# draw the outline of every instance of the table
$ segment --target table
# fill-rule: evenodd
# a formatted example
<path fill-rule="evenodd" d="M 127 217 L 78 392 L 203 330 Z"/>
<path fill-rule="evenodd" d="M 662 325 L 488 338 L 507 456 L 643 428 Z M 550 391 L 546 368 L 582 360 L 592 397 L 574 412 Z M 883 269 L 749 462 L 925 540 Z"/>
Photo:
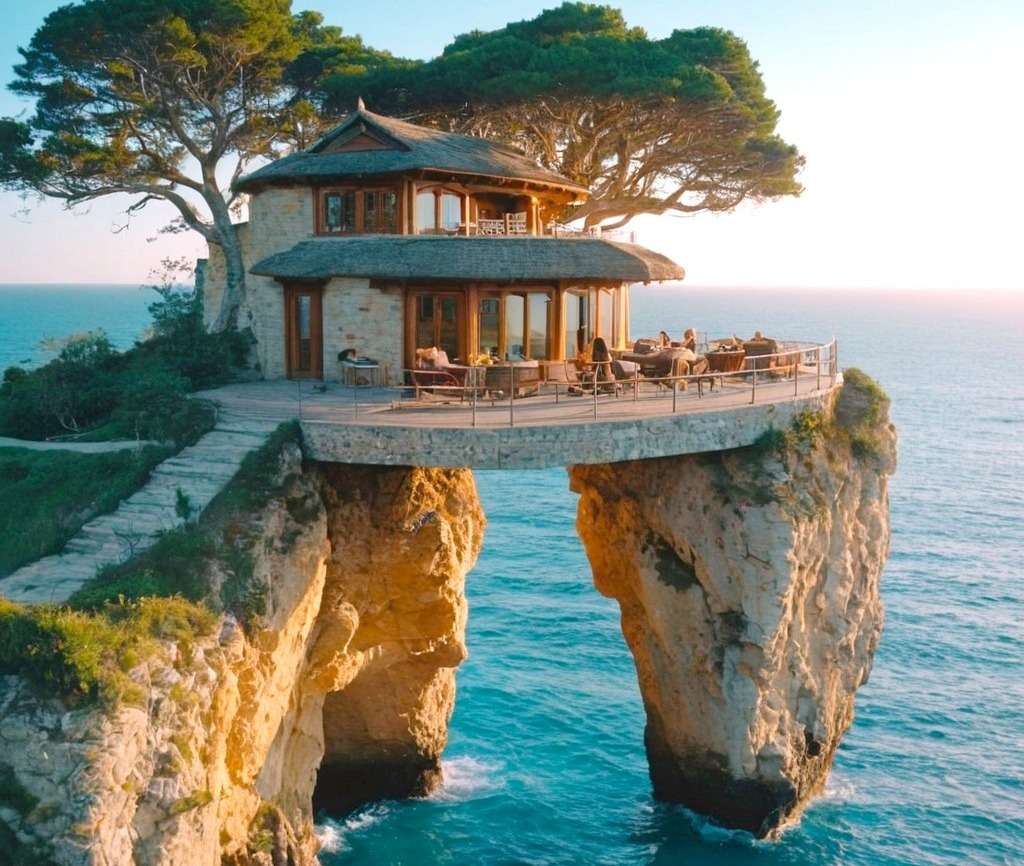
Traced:
<path fill-rule="evenodd" d="M 341 366 L 342 372 L 342 384 L 349 387 L 379 387 L 383 384 L 382 371 L 382 365 L 375 363 L 373 364 L 342 362 Z"/>

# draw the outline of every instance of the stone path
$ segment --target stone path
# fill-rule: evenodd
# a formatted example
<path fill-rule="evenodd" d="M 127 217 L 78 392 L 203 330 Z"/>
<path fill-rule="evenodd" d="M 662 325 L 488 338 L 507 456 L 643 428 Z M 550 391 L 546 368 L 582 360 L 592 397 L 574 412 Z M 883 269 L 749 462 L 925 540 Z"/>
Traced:
<path fill-rule="evenodd" d="M 202 512 L 235 475 L 246 455 L 265 442 L 278 423 L 222 414 L 214 429 L 201 438 L 199 442 L 158 465 L 145 486 L 123 501 L 116 510 L 89 521 L 65 546 L 61 553 L 45 557 L 21 568 L 0 581 L 0 594 L 18 602 L 59 602 L 67 599 L 103 566 L 124 561 L 150 547 L 161 533 L 184 523 L 177 512 L 178 490 L 186 495 L 195 515 Z"/>
<path fill-rule="evenodd" d="M 124 440 L 100 442 L 58 441 L 45 441 L 25 440 L 8 437 L 0 437 L 0 448 L 17 448 L 38 451 L 51 451 L 58 450 L 92 454 L 110 452 L 162 444 L 151 440 Z"/>

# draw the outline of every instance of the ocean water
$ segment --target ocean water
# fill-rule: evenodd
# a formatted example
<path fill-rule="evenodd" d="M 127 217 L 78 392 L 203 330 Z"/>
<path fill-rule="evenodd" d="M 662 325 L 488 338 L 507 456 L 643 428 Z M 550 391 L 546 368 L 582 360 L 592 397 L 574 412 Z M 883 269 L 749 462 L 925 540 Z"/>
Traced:
<path fill-rule="evenodd" d="M 799 339 L 840 338 L 840 363 L 862 367 L 881 381 L 893 398 L 892 414 L 900 432 L 900 468 L 891 485 L 893 546 L 882 586 L 888 617 L 873 676 L 858 696 L 856 722 L 842 744 L 828 790 L 778 842 L 761 842 L 716 828 L 699 816 L 651 800 L 642 741 L 643 714 L 631 660 L 619 634 L 617 606 L 593 590 L 586 558 L 574 532 L 575 504 L 564 471 L 477 473 L 489 524 L 482 557 L 468 579 L 470 659 L 461 667 L 442 791 L 425 800 L 374 804 L 345 819 L 321 816 L 324 866 L 421 866 L 475 864 L 629 864 L 659 866 L 965 864 L 1024 864 L 1024 312 L 1024 294 L 728 290 L 673 287 L 634 290 L 634 334 L 693 327 L 716 334 L 763 332 Z M 129 288 L 0 288 L 0 365 L 39 354 L 33 347 L 43 335 L 102 326 L 123 346 L 146 327 L 146 294 Z"/>

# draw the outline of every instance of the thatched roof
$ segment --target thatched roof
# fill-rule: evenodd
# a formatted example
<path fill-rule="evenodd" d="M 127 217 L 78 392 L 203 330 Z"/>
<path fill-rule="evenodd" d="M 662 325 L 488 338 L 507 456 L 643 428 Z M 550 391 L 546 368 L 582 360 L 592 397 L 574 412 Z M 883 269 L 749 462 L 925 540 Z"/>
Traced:
<path fill-rule="evenodd" d="M 539 166 L 518 149 L 495 141 L 437 130 L 376 114 L 361 107 L 307 150 L 294 153 L 260 168 L 236 181 L 235 189 L 246 190 L 267 183 L 296 182 L 392 174 L 421 170 L 433 170 L 491 178 L 523 180 L 585 194 L 585 188 L 564 177 Z M 381 145 L 375 149 L 335 150 L 334 145 L 357 134 L 368 134 Z"/>
<path fill-rule="evenodd" d="M 437 279 L 515 281 L 544 281 L 567 279 L 639 282 L 683 279 L 684 269 L 666 257 L 638 245 L 588 238 L 425 236 L 403 235 L 359 235 L 342 238 L 318 238 L 301 242 L 290 249 L 265 258 L 251 268 L 251 273 L 289 279 L 323 279 L 342 276 L 393 279 Z"/>

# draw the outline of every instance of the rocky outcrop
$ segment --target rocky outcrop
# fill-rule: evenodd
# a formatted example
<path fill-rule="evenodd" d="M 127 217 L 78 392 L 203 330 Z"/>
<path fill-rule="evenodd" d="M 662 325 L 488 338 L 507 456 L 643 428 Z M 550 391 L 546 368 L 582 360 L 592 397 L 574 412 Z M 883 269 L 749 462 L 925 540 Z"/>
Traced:
<path fill-rule="evenodd" d="M 838 743 L 852 722 L 855 692 L 867 679 L 884 620 L 878 585 L 889 547 L 887 480 L 895 465 L 895 434 L 888 422 L 885 399 L 848 384 L 832 411 L 798 418 L 794 429 L 767 439 L 762 448 L 570 469 L 572 488 L 580 494 L 577 525 L 590 559 L 597 589 L 620 602 L 623 633 L 634 657 L 647 717 L 645 740 L 655 795 L 711 816 L 726 825 L 765 837 L 792 819 L 825 783 Z"/>
<path fill-rule="evenodd" d="M 484 520 L 469 471 L 364 468 L 324 464 L 322 471 L 329 535 L 334 541 L 327 567 L 328 584 L 323 607 L 338 616 L 328 647 L 347 646 L 343 656 L 336 651 L 324 668 L 338 677 L 329 690 L 323 715 L 326 751 L 317 786 L 317 803 L 336 811 L 345 811 L 368 800 L 425 795 L 440 782 L 440 761 L 455 697 L 455 669 L 466 656 L 464 640 L 467 613 L 463 579 L 478 556 Z"/>
<path fill-rule="evenodd" d="M 239 521 L 256 530 L 240 590 L 255 613 L 243 626 L 230 615 L 222 616 L 213 634 L 185 645 L 168 640 L 157 654 L 130 671 L 144 698 L 135 705 L 68 709 L 57 698 L 44 698 L 19 676 L 0 677 L 0 840 L 7 830 L 30 862 L 80 866 L 309 866 L 315 860 L 312 802 L 322 759 L 330 801 L 348 806 L 382 795 L 423 794 L 436 780 L 454 694 L 453 670 L 465 656 L 463 579 L 478 553 L 484 524 L 470 473 L 456 470 L 383 469 L 303 464 L 297 446 L 286 445 L 279 465 L 278 495 Z M 224 562 L 210 584 L 239 579 L 238 562 Z M 382 773 L 367 772 L 375 760 Z"/>

